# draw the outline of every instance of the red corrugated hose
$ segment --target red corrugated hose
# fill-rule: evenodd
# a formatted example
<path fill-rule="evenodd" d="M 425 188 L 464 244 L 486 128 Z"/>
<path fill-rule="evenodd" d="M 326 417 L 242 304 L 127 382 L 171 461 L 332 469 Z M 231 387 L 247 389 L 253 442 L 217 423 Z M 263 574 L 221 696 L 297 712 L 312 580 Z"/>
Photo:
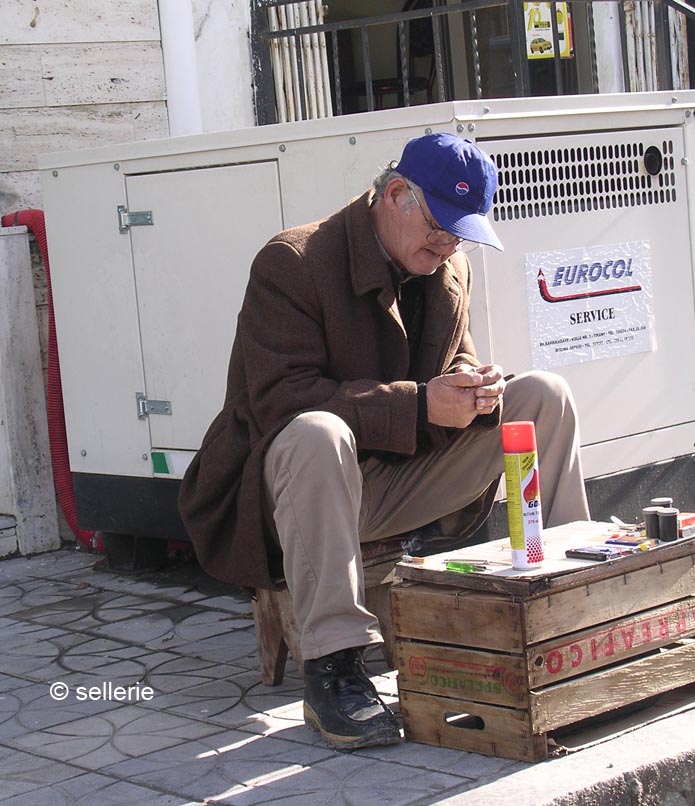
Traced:
<path fill-rule="evenodd" d="M 69 462 L 58 349 L 57 344 L 47 243 L 43 210 L 27 209 L 3 216 L 0 221 L 4 227 L 25 226 L 31 231 L 37 240 L 44 264 L 48 298 L 47 392 L 47 407 L 50 448 L 54 481 L 58 502 L 68 524 L 79 543 L 93 550 L 103 552 L 102 538 L 95 532 L 78 528 L 72 479 Z"/>

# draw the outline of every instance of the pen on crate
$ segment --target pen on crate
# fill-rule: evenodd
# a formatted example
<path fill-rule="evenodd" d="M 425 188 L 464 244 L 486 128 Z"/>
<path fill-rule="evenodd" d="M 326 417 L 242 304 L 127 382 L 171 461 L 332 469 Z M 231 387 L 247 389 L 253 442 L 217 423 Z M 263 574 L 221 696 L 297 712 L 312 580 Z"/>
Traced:
<path fill-rule="evenodd" d="M 446 562 L 446 570 L 462 573 L 473 573 L 487 570 L 487 565 L 480 563 L 465 562 L 450 560 Z"/>

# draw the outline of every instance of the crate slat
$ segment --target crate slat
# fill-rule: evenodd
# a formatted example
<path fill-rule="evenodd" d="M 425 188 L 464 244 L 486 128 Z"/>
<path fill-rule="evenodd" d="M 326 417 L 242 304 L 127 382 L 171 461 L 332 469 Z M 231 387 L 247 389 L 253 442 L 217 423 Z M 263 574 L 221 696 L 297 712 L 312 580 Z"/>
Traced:
<path fill-rule="evenodd" d="M 528 712 L 402 690 L 400 698 L 406 739 L 435 746 L 443 746 L 490 755 L 499 756 L 525 761 L 537 761 L 547 758 L 547 737 L 532 732 Z"/>
<path fill-rule="evenodd" d="M 529 693 L 525 663 L 521 657 L 411 641 L 397 641 L 399 687 L 406 690 L 519 708 L 529 706 Z"/>
<path fill-rule="evenodd" d="M 526 640 L 529 645 L 550 638 L 554 635 L 568 633 L 613 619 L 626 616 L 682 598 L 695 592 L 695 569 L 693 555 L 654 564 L 629 573 L 616 573 L 615 567 L 613 576 L 573 588 L 555 592 L 545 597 L 527 599 L 526 607 Z"/>
<path fill-rule="evenodd" d="M 520 652 L 522 648 L 522 617 L 520 604 L 502 595 L 471 592 L 439 585 L 413 585 L 403 583 L 391 588 L 392 614 L 395 633 L 409 638 L 455 644 L 463 643 L 462 636 L 466 636 L 465 645 Z"/>
<path fill-rule="evenodd" d="M 530 694 L 533 731 L 543 733 L 619 707 L 637 702 L 695 681 L 695 642 L 688 640 L 673 648 L 605 670 L 577 678 Z"/>
<path fill-rule="evenodd" d="M 533 689 L 556 683 L 656 649 L 674 641 L 695 635 L 695 597 L 690 597 L 664 606 L 644 611 L 635 616 L 605 623 L 564 637 L 555 638 L 529 648 L 527 654 L 527 662 L 529 685 Z"/>

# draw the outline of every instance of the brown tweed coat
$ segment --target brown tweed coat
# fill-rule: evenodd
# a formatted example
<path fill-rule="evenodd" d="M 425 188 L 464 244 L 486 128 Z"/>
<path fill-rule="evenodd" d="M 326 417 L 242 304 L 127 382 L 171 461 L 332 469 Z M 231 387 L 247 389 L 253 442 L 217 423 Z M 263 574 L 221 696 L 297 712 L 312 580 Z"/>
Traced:
<path fill-rule="evenodd" d="M 425 317 L 419 353 L 409 370 L 409 352 L 389 269 L 376 242 L 369 215 L 370 190 L 327 219 L 280 233 L 261 249 L 253 263 L 230 360 L 226 397 L 222 411 L 213 421 L 182 482 L 179 500 L 181 515 L 202 567 L 211 575 L 228 582 L 249 587 L 272 587 L 271 574 L 279 569 L 277 550 L 264 524 L 262 474 L 264 452 L 272 437 L 300 412 L 326 409 L 344 419 L 353 431 L 358 448 L 411 456 L 416 448 L 417 383 L 453 370 L 462 363 L 479 366 L 468 329 L 470 266 L 466 257 L 458 252 L 425 281 Z M 446 429 L 430 427 L 432 446 L 442 446 L 448 438 Z M 497 426 L 500 412 L 476 420 L 473 425 Z"/>

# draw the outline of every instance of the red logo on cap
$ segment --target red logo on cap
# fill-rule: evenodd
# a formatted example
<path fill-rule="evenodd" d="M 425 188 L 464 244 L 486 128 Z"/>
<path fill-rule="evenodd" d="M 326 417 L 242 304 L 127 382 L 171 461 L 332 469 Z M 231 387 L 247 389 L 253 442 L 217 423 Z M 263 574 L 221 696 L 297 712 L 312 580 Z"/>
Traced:
<path fill-rule="evenodd" d="M 455 190 L 458 195 L 466 195 L 469 191 L 469 184 L 464 181 L 458 182 L 455 187 Z"/>

